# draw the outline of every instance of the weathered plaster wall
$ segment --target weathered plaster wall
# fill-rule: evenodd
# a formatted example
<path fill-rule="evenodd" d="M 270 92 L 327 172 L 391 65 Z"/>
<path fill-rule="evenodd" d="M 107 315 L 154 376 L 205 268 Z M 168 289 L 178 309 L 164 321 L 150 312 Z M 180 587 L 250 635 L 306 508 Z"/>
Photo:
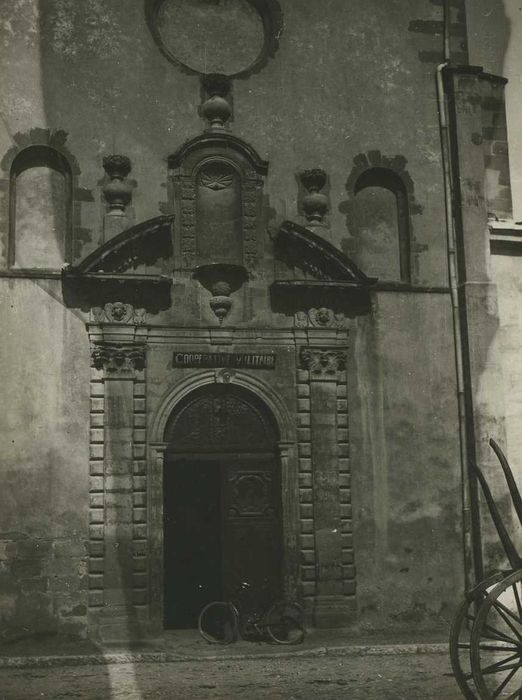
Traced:
<path fill-rule="evenodd" d="M 449 295 L 378 294 L 372 317 L 358 321 L 353 345 L 355 370 L 349 392 L 351 451 L 355 533 L 354 538 L 358 588 L 358 601 L 362 625 L 369 628 L 443 628 L 447 626 L 455 601 L 455 591 L 463 590 L 462 515 L 461 510 L 457 407 L 454 397 L 455 376 Z"/>
<path fill-rule="evenodd" d="M 503 402 L 494 401 L 499 392 L 492 391 L 492 387 L 484 386 L 482 391 L 483 401 L 505 415 L 505 434 L 499 436 L 518 485 L 522 484 L 522 463 L 519 457 L 522 446 L 522 374 L 520 368 L 520 341 L 522 329 L 522 320 L 520 306 L 522 290 L 520 279 L 522 260 L 518 255 L 500 254 L 491 254 L 491 273 L 497 284 L 498 296 L 498 332 L 490 353 L 489 362 L 499 368 L 503 382 Z M 512 514 L 513 518 L 510 533 L 520 543 L 520 535 L 518 531 L 516 516 Z M 508 512 L 512 510 L 510 498 L 505 495 L 501 507 Z M 493 456 L 492 463 L 499 481 L 499 465 Z M 499 493 L 498 485 L 495 493 Z"/>
<path fill-rule="evenodd" d="M 413 235 L 420 252 L 415 278 L 420 282 L 441 283 L 445 279 L 444 244 L 440 231 L 442 205 L 438 125 L 433 76 L 441 44 L 437 26 L 442 14 L 438 3 L 407 1 L 383 4 L 377 1 L 352 3 L 349 13 L 341 0 L 332 0 L 320 6 L 287 0 L 284 4 L 285 26 L 276 55 L 260 73 L 234 83 L 233 132 L 253 144 L 271 163 L 267 189 L 270 205 L 280 216 L 297 217 L 296 171 L 321 164 L 329 174 L 333 238 L 339 245 L 348 235 L 343 209 L 345 184 L 355 156 L 374 150 L 405 157 L 423 213 L 415 218 Z M 4 33 L 1 57 L 6 70 L 1 110 L 6 121 L 0 136 L 0 151 L 8 151 L 11 133 L 25 133 L 35 126 L 64 129 L 69 134 L 67 145 L 80 164 L 80 185 L 94 197 L 82 203 L 81 218 L 85 241 L 82 253 L 87 253 L 99 242 L 102 210 L 99 189 L 102 155 L 115 151 L 127 154 L 134 164 L 132 176 L 138 181 L 133 198 L 136 222 L 156 215 L 165 199 L 165 158 L 187 139 L 201 131 L 203 124 L 197 115 L 200 92 L 199 79 L 168 63 L 155 44 L 144 21 L 142 3 L 136 0 L 130 3 L 58 0 L 20 0 L 22 7 L 4 11 Z"/>
<path fill-rule="evenodd" d="M 447 276 L 439 137 L 433 70 L 442 57 L 440 30 L 441 6 L 436 0 L 357 1 L 328 0 L 322 4 L 284 1 L 285 27 L 278 52 L 259 73 L 234 83 L 232 130 L 271 162 L 265 188 L 268 219 L 298 218 L 296 172 L 319 164 L 328 172 L 332 239 L 340 248 L 348 245 L 346 184 L 357 156 L 377 151 L 388 157 L 401 155 L 413 184 L 417 209 L 412 214 L 415 283 L 445 285 Z M 461 582 L 459 473 L 451 318 L 448 295 L 379 295 L 374 316 L 357 322 L 350 416 L 358 518 L 355 536 L 361 613 L 366 626 L 439 626 Z M 167 211 L 166 157 L 206 126 L 197 113 L 201 99 L 199 79 L 168 63 L 155 44 L 145 24 L 142 1 L 19 0 L 1 11 L 0 61 L 5 68 L 1 103 L 0 154 L 8 153 L 16 139 L 36 128 L 67 131 L 66 146 L 78 164 L 80 250 L 85 256 L 100 243 L 104 206 L 101 201 L 102 156 L 116 151 L 132 159 L 134 217 L 137 223 Z M 88 345 L 82 317 L 62 306 L 58 281 L 3 280 L 5 356 L 0 369 L 9 407 L 2 432 L 16 442 L 3 454 L 7 488 L 2 490 L 0 510 L 7 545 L 2 565 L 6 583 L 5 623 L 10 630 L 51 628 L 71 610 L 75 621 L 84 614 L 85 545 L 88 516 Z M 183 284 L 175 279 L 172 310 L 155 319 L 185 325 L 216 325 L 204 292 L 192 281 L 193 298 L 187 301 Z M 256 323 L 290 325 L 290 318 L 268 316 L 268 295 L 258 282 L 257 298 L 239 300 L 228 322 L 253 324 L 244 307 L 260 308 Z M 463 18 L 456 2 L 452 17 L 461 37 Z M 159 373 L 150 390 L 156 399 L 161 389 Z M 7 184 L 0 193 L 6 212 Z M 5 245 L 7 230 L 5 215 L 1 233 Z M 32 585 L 39 593 L 24 596 Z"/>
<path fill-rule="evenodd" d="M 89 374 L 88 344 L 82 321 L 60 304 L 60 286 L 54 281 L 12 280 L 2 279 L 0 283 L 0 299 L 3 334 L 0 348 L 3 406 L 0 418 L 0 433 L 2 437 L 0 509 L 0 639 L 56 630 L 58 625 L 63 632 L 79 633 L 86 616 L 86 549 L 88 474 L 88 396 Z"/>

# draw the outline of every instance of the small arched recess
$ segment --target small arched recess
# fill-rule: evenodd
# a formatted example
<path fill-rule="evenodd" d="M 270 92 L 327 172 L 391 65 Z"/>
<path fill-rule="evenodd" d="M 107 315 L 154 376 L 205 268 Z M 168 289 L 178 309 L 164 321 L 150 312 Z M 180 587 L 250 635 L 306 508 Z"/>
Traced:
<path fill-rule="evenodd" d="M 49 145 L 31 145 L 19 152 L 12 162 L 10 172 L 9 259 L 9 267 L 28 269 L 58 269 L 71 260 L 71 238 L 72 172 L 70 164 L 64 155 Z"/>
<path fill-rule="evenodd" d="M 411 282 L 411 255 L 410 216 L 407 190 L 401 177 L 393 170 L 383 167 L 371 167 L 361 173 L 354 184 L 350 227 L 355 245 L 354 253 L 358 263 L 367 273 L 385 280 Z"/>

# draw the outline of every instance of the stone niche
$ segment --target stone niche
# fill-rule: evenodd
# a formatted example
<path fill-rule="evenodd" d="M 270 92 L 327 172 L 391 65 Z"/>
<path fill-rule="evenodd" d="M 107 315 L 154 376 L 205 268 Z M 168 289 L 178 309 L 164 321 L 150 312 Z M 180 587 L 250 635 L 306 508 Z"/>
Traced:
<path fill-rule="evenodd" d="M 260 229 L 263 192 L 263 176 L 267 174 L 268 163 L 262 160 L 252 148 L 239 139 L 227 133 L 207 133 L 188 142 L 169 159 L 169 198 L 176 213 L 175 221 L 174 254 L 177 271 L 191 271 L 197 266 L 220 263 L 244 266 L 248 272 L 254 272 L 261 254 L 264 240 Z"/>

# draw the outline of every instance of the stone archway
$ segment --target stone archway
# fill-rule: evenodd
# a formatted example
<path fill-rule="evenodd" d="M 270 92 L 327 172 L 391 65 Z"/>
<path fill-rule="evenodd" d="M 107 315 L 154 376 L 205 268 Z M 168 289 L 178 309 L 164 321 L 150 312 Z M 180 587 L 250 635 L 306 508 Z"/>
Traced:
<path fill-rule="evenodd" d="M 169 574 L 165 553 L 169 544 L 165 532 L 165 489 L 169 488 L 168 478 L 176 479 L 166 466 L 178 461 L 178 476 L 187 483 L 187 474 L 198 475 L 194 482 L 205 480 L 204 474 L 212 474 L 211 468 L 228 453 L 218 450 L 213 438 L 204 450 L 196 451 L 194 441 L 180 440 L 175 436 L 186 432 L 181 424 L 195 407 L 194 401 L 221 393 L 232 396 L 241 403 L 248 405 L 251 417 L 256 415 L 258 447 L 249 454 L 229 434 L 228 466 L 217 468 L 231 471 L 230 477 L 241 484 L 236 494 L 245 501 L 244 508 L 253 508 L 249 503 L 253 498 L 252 488 L 260 484 L 250 478 L 249 470 L 258 473 L 268 472 L 271 476 L 266 482 L 277 486 L 278 508 L 278 528 L 277 538 L 279 562 L 277 576 L 272 577 L 270 585 L 274 596 L 277 592 L 294 597 L 298 594 L 299 574 L 298 539 L 299 518 L 298 503 L 290 494 L 296 494 L 298 487 L 297 460 L 295 445 L 295 425 L 282 400 L 274 390 L 256 377 L 240 371 L 230 373 L 222 370 L 197 372 L 184 377 L 166 392 L 152 420 L 149 447 L 150 519 L 149 530 L 151 624 L 159 634 L 165 627 L 168 598 L 164 584 Z M 215 593 L 227 594 L 227 589 L 234 585 L 232 574 L 225 585 L 214 589 Z M 237 561 L 231 563 L 230 570 L 237 571 Z M 254 440 L 250 439 L 245 447 L 251 446 Z M 240 453 L 246 459 L 240 464 Z M 207 424 L 206 434 L 211 430 Z"/>
<path fill-rule="evenodd" d="M 165 432 L 165 451 L 163 476 L 164 554 L 164 627 L 195 627 L 199 610 L 213 599 L 233 599 L 240 584 L 247 581 L 260 604 L 266 599 L 280 597 L 282 593 L 282 522 L 280 463 L 277 452 L 279 437 L 276 423 L 266 406 L 250 391 L 228 384 L 216 384 L 193 391 L 180 402 L 168 420 Z"/>

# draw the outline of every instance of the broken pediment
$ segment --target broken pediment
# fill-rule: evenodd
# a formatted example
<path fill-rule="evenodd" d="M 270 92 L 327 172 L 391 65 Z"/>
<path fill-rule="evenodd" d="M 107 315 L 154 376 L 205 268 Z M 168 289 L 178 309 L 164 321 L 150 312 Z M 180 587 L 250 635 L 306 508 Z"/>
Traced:
<path fill-rule="evenodd" d="M 62 284 L 65 303 L 69 306 L 86 310 L 95 307 L 101 307 L 116 300 L 155 311 L 169 307 L 173 265 L 172 226 L 173 216 L 160 216 L 141 223 L 126 230 L 107 241 L 78 264 L 64 268 L 62 272 Z"/>
<path fill-rule="evenodd" d="M 271 288 L 272 301 L 274 310 L 286 314 L 293 314 L 315 308 L 322 308 L 326 307 L 347 315 L 355 315 L 368 312 L 370 305 L 370 291 L 378 280 L 367 276 L 344 254 L 323 238 L 306 228 L 290 221 L 285 221 L 280 226 L 274 236 L 275 280 Z"/>

